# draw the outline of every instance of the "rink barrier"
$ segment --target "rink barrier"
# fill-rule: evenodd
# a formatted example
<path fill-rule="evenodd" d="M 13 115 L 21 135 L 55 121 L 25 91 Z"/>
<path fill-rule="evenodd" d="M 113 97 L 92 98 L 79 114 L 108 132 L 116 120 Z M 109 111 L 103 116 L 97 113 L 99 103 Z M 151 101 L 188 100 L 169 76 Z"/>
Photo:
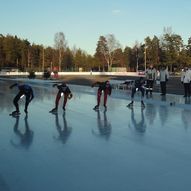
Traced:
<path fill-rule="evenodd" d="M 141 75 L 137 72 L 58 72 L 58 76 L 71 75 L 77 75 L 75 76 L 82 75 L 89 76 L 94 75 L 98 75 L 119 76 L 143 76 L 145 75 Z M 28 76 L 29 74 L 29 72 L 0 72 L 0 76 Z M 42 73 L 44 72 L 35 72 L 35 75 L 39 76 L 44 74 Z M 54 74 L 52 71 L 51 75 L 53 76 Z"/>

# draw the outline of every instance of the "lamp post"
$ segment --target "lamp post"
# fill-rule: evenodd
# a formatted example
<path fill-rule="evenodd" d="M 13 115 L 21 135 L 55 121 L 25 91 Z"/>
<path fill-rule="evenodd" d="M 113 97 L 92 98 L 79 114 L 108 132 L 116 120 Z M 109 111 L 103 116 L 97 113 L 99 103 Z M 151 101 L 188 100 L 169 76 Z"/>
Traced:
<path fill-rule="evenodd" d="M 42 53 L 42 72 L 44 72 L 44 68 L 45 58 L 44 60 L 45 54 L 44 48 L 43 46 Z"/>
<path fill-rule="evenodd" d="M 136 72 L 138 72 L 138 48 L 136 48 Z"/>
<path fill-rule="evenodd" d="M 147 47 L 145 45 L 144 50 L 144 64 L 145 72 L 146 72 L 147 58 Z"/>

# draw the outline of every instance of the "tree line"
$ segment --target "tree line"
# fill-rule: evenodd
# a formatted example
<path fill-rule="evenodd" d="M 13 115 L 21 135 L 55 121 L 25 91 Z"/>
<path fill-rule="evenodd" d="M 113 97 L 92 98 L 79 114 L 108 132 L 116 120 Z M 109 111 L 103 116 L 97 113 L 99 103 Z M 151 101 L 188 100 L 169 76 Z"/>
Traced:
<path fill-rule="evenodd" d="M 77 48 L 70 49 L 67 44 L 64 33 L 60 32 L 56 33 L 54 37 L 54 47 L 45 47 L 42 45 L 32 44 L 26 39 L 21 39 L 16 36 L 8 35 L 5 36 L 0 33 L 0 68 L 11 67 L 17 68 L 21 71 L 28 71 L 32 70 L 39 71 L 49 70 L 66 71 L 79 71 L 80 67 L 84 71 L 111 71 L 115 67 L 120 67 L 125 68 L 129 71 L 145 70 L 146 67 L 152 64 L 157 68 L 163 65 L 167 66 L 171 72 L 175 72 L 186 66 L 191 67 L 191 36 L 188 40 L 187 44 L 184 44 L 181 36 L 170 31 L 171 30 L 166 30 L 160 38 L 156 36 L 152 38 L 148 36 L 145 38 L 143 43 L 136 42 L 133 47 L 126 46 L 124 50 L 113 34 L 109 34 L 104 36 L 100 36 L 97 42 L 97 46 L 94 55 L 87 54 L 84 50 Z"/>

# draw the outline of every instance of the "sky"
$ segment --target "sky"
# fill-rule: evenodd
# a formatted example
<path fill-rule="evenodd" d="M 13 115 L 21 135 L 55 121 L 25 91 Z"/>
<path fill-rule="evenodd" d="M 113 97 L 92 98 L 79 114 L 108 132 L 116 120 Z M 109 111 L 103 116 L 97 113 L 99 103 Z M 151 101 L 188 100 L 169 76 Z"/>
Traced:
<path fill-rule="evenodd" d="M 173 33 L 180 35 L 186 44 L 189 37 L 191 37 L 191 26 L 190 22 L 191 18 L 191 0 L 0 0 L 0 34 L 7 35 L 7 34 L 14 35 L 22 39 L 26 39 L 31 43 L 54 47 L 54 37 L 57 32 L 63 32 L 67 41 L 68 46 L 72 49 L 74 47 L 79 48 L 92 55 L 95 53 L 97 43 L 100 36 L 105 36 L 112 33 L 122 46 L 123 49 L 127 46 L 131 47 L 135 46 L 135 42 L 144 43 L 144 39 L 148 36 L 152 38 L 155 34 L 159 38 L 164 32 L 164 27 L 171 27 Z"/>

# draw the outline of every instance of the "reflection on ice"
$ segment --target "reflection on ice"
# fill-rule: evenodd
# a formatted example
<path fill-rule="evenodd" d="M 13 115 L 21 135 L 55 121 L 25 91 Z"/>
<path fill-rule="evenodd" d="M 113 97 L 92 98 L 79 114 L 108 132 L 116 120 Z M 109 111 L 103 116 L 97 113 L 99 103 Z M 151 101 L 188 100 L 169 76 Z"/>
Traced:
<path fill-rule="evenodd" d="M 162 126 L 164 126 L 168 118 L 168 108 L 165 106 L 161 106 L 163 105 L 159 106 L 159 113 L 158 111 L 160 119 Z"/>
<path fill-rule="evenodd" d="M 152 104 L 148 104 L 150 103 L 146 104 L 145 111 L 145 115 L 149 124 L 149 125 L 153 125 L 156 117 L 157 115 L 157 110 L 156 106 L 155 106 Z"/>
<path fill-rule="evenodd" d="M 185 129 L 189 129 L 187 128 L 191 127 L 191 111 L 186 109 L 183 109 L 181 115 L 182 120 L 183 124 L 183 126 Z"/>
<path fill-rule="evenodd" d="M 185 104 L 191 104 L 191 98 L 190 97 L 186 97 L 185 100 Z"/>
<path fill-rule="evenodd" d="M 143 115 L 145 115 L 144 112 L 144 108 L 140 108 L 140 112 L 139 115 L 140 113 L 140 118 L 137 117 L 137 112 L 136 115 L 133 108 L 130 108 L 131 112 L 131 125 L 129 125 L 130 129 L 131 127 L 134 128 L 137 132 L 142 133 L 144 133 L 146 130 L 145 116 Z"/>
<path fill-rule="evenodd" d="M 57 131 L 59 135 L 58 137 L 53 137 L 57 140 L 59 140 L 64 144 L 66 143 L 68 139 L 72 132 L 72 127 L 68 126 L 66 118 L 66 116 L 65 111 L 61 116 L 63 117 L 60 117 L 62 122 L 60 122 L 58 113 L 53 113 L 51 114 L 55 116 L 55 123 Z"/>
<path fill-rule="evenodd" d="M 14 146 L 16 148 L 22 148 L 29 149 L 29 148 L 31 145 L 33 141 L 34 132 L 30 129 L 28 122 L 28 116 L 26 115 L 24 119 L 24 122 L 25 126 L 23 129 L 19 124 L 20 116 L 13 117 L 15 118 L 14 131 L 15 135 L 18 137 L 19 141 L 18 142 L 20 143 L 18 143 L 13 140 L 10 141 L 13 147 Z"/>
<path fill-rule="evenodd" d="M 97 136 L 101 136 L 99 137 L 105 138 L 105 140 L 108 140 L 110 137 L 112 129 L 111 123 L 108 121 L 107 117 L 107 113 L 106 111 L 100 112 L 100 110 L 98 110 L 94 112 L 97 112 L 97 129 L 98 130 L 92 129 L 92 133 Z"/>
<path fill-rule="evenodd" d="M 87 191 L 103 191 L 107 190 L 112 191 L 121 190 L 119 191 L 135 190 L 150 191 L 189 190 L 191 186 L 190 178 L 191 174 L 191 154 L 190 150 L 191 140 L 191 135 L 190 120 L 191 112 L 189 100 L 183 99 L 177 96 L 167 95 L 166 98 L 153 94 L 153 97 L 144 100 L 146 106 L 144 110 L 140 107 L 140 101 L 139 97 L 135 98 L 133 109 L 128 109 L 126 106 L 130 99 L 129 95 L 126 91 L 114 90 L 108 102 L 108 108 L 107 112 L 102 112 L 102 107 L 96 112 L 92 109 L 96 101 L 96 89 L 90 87 L 70 85 L 73 97 L 68 103 L 65 114 L 63 113 L 61 103 L 57 114 L 50 114 L 49 111 L 54 104 L 55 98 L 57 91 L 51 84 L 45 83 L 38 83 L 34 81 L 31 84 L 34 90 L 34 99 L 29 108 L 28 112 L 28 117 L 22 112 L 20 116 L 16 118 L 10 117 L 9 114 L 13 109 L 13 99 L 16 93 L 8 88 L 10 84 L 8 81 L 0 81 L 0 123 L 0 191 L 7 191 L 11 190 L 18 191 L 39 191 L 43 190 L 50 191 L 54 190 L 59 191 L 67 190 L 72 191 L 80 190 Z M 20 100 L 21 107 L 21 111 L 24 110 L 24 101 Z M 173 106 L 169 104 L 172 100 L 177 103 Z"/>
<path fill-rule="evenodd" d="M 6 183 L 4 179 L 1 175 L 0 173 L 0 191 L 11 191 L 9 188 L 8 183 L 7 185 L 7 181 Z"/>

